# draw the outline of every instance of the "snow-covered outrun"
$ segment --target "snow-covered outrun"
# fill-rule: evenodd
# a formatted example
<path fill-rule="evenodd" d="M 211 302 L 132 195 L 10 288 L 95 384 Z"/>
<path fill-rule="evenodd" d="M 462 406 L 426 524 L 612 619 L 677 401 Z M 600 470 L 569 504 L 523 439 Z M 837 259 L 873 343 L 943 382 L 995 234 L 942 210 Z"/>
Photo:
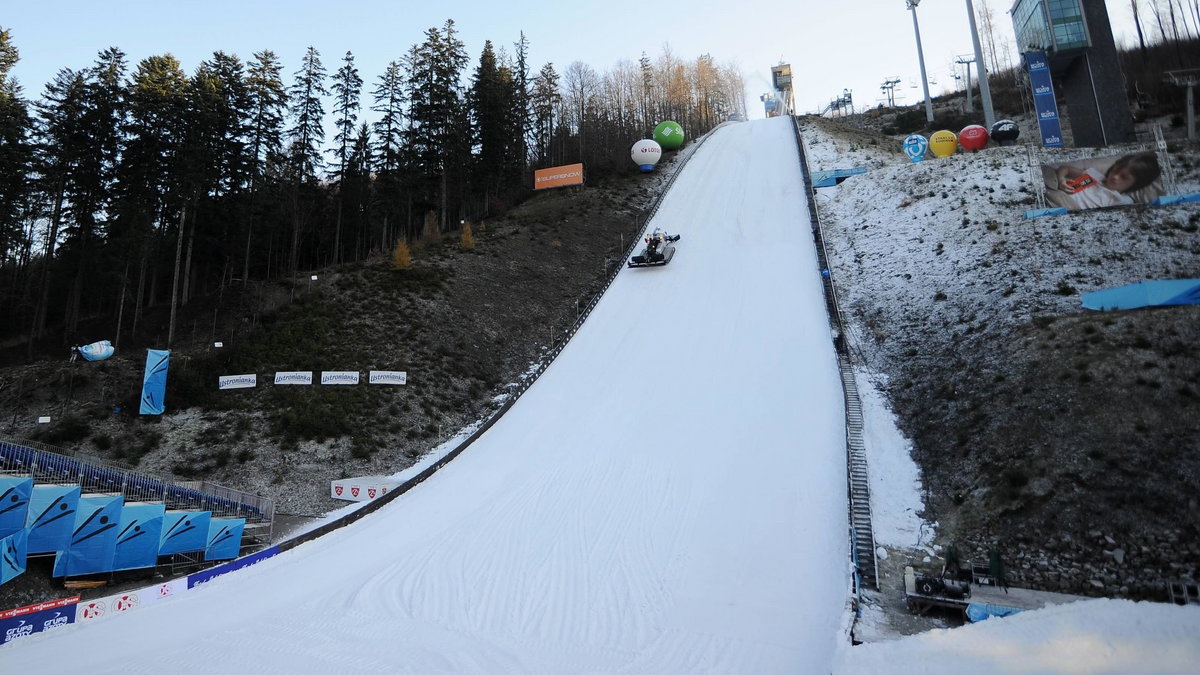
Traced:
<path fill-rule="evenodd" d="M 851 649 L 844 411 L 791 121 L 779 118 L 722 126 L 696 149 L 650 225 L 682 236 L 670 266 L 623 270 L 570 344 L 504 418 L 435 476 L 363 520 L 281 555 L 123 616 L 38 634 L 0 647 L 0 672 L 59 672 L 528 673 L 727 674 L 923 672 L 1177 672 L 1200 661 L 1200 612 L 1190 608 L 1111 601 L 1087 602 Z"/>

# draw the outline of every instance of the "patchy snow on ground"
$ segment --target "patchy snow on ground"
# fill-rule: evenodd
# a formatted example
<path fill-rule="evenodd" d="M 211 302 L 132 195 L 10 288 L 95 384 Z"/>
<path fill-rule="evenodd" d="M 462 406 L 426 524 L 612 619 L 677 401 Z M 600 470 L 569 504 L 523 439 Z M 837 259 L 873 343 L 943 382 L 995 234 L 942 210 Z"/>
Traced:
<path fill-rule="evenodd" d="M 58 628 L 0 646 L 4 672 L 205 672 L 762 674 L 769 673 L 1193 673 L 1200 660 L 1200 608 L 1098 600 L 1056 607 L 959 628 L 851 647 L 844 411 L 836 359 L 828 335 L 822 286 L 810 233 L 795 226 L 795 214 L 807 210 L 788 118 L 726 125 L 708 139 L 680 175 L 652 223 L 684 236 L 670 267 L 623 271 L 571 342 L 505 416 L 464 453 L 416 488 L 352 525 L 181 594 L 107 620 Z M 878 538 L 901 545 L 921 544 L 920 494 L 907 443 L 897 431 L 870 376 L 863 375 Z M 891 159 L 876 148 L 835 150 L 864 153 L 880 168 L 830 218 L 833 228 L 888 227 L 887 210 L 901 207 L 913 167 L 884 167 Z M 895 239 L 864 236 L 841 254 L 896 260 Z M 929 277 L 953 285 L 953 268 L 944 264 Z M 932 241 L 912 247 L 932 257 Z"/>

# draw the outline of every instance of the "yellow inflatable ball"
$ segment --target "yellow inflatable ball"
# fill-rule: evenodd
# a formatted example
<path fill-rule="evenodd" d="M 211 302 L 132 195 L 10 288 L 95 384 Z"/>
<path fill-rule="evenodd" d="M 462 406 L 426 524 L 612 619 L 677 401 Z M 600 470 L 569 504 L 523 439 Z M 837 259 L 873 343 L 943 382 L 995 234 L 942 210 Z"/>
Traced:
<path fill-rule="evenodd" d="M 943 158 L 952 155 L 956 152 L 958 141 L 956 134 L 948 130 L 941 130 L 933 133 L 929 140 L 929 147 L 931 152 L 938 158 Z"/>

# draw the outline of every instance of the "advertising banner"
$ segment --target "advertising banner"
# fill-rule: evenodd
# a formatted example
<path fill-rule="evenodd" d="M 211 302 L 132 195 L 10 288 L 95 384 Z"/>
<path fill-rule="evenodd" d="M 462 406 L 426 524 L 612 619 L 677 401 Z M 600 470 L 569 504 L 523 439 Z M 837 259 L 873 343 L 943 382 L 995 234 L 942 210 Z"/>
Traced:
<path fill-rule="evenodd" d="M 163 598 L 175 596 L 188 589 L 186 578 L 178 578 L 151 586 L 76 604 L 76 622 L 85 622 L 114 616 L 149 605 Z"/>
<path fill-rule="evenodd" d="M 204 556 L 204 561 L 225 560 L 236 559 L 240 551 L 241 540 L 245 524 L 245 518 L 217 518 L 210 521 L 207 544 Z"/>
<path fill-rule="evenodd" d="M 170 354 L 170 350 L 156 350 L 148 349 L 140 406 L 140 414 L 161 415 L 165 409 L 165 387 Z"/>
<path fill-rule="evenodd" d="M 272 546 L 245 557 L 241 558 L 189 575 L 186 579 L 186 587 L 190 589 L 207 582 L 218 576 L 250 566 L 278 554 L 279 550 L 278 546 Z"/>
<path fill-rule="evenodd" d="M 567 165 L 538 170 L 534 171 L 534 190 L 580 184 L 584 183 L 584 166 L 581 162 L 576 164 Z"/>
<path fill-rule="evenodd" d="M 355 385 L 359 384 L 360 374 L 358 371 L 322 371 L 321 376 L 321 385 Z"/>
<path fill-rule="evenodd" d="M 370 501 L 385 494 L 399 485 L 400 481 L 384 476 L 366 476 L 362 477 L 335 480 L 331 482 L 331 497 L 337 499 L 348 501 Z"/>
<path fill-rule="evenodd" d="M 113 558 L 113 570 L 136 569 L 155 565 L 165 512 L 165 505 L 161 503 L 140 503 L 138 504 L 126 504 L 122 510 Z"/>
<path fill-rule="evenodd" d="M 122 507 L 125 500 L 120 496 L 88 496 L 80 498 L 75 521 L 75 528 L 67 548 L 57 552 L 52 576 L 56 577 L 80 575 L 111 571 Z"/>
<path fill-rule="evenodd" d="M 0 539 L 0 586 L 25 572 L 27 563 L 27 545 L 28 534 L 26 530 L 22 529 Z"/>
<path fill-rule="evenodd" d="M 81 486 L 43 485 L 35 485 L 31 495 L 26 528 L 29 533 L 27 548 L 29 554 L 54 552 L 67 548 L 75 521 L 76 510 L 81 493 Z"/>
<path fill-rule="evenodd" d="M 245 374 L 241 375 L 218 376 L 218 386 L 220 390 L 229 389 L 252 388 L 257 386 L 257 374 Z"/>
<path fill-rule="evenodd" d="M 169 511 L 164 515 L 163 527 L 159 547 L 159 555 L 163 556 L 178 553 L 203 551 L 207 543 L 207 535 L 212 513 L 205 511 L 199 512 L 189 511 L 177 512 Z"/>
<path fill-rule="evenodd" d="M 72 623 L 75 619 L 75 605 L 81 597 L 77 595 L 71 597 L 36 604 L 0 612 L 0 644 L 22 637 Z"/>
<path fill-rule="evenodd" d="M 377 371 L 373 370 L 369 372 L 369 384 L 398 385 L 406 385 L 406 371 Z"/>
<path fill-rule="evenodd" d="M 1041 165 L 1047 205 L 1072 211 L 1150 203 L 1165 193 L 1160 177 L 1162 172 L 1156 153 L 1149 151 L 1124 154 L 1088 158 L 1067 162 Z"/>
<path fill-rule="evenodd" d="M 313 380 L 312 371 L 290 371 L 288 372 L 276 372 L 274 378 L 274 385 L 311 385 Z"/>
<path fill-rule="evenodd" d="M 1040 51 L 1033 51 L 1022 54 L 1029 74 L 1037 117 L 1044 147 L 1062 147 L 1061 123 L 1058 112 L 1050 70 L 1045 53 Z"/>
<path fill-rule="evenodd" d="M 33 488 L 33 479 L 29 477 L 0 477 L 0 538 L 25 529 L 30 498 Z"/>

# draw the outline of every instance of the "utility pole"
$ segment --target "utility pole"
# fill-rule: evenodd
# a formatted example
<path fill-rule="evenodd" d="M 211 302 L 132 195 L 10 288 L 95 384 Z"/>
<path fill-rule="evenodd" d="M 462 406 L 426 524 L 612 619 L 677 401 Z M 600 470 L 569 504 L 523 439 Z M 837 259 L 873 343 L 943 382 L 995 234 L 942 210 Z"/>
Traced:
<path fill-rule="evenodd" d="M 934 115 L 924 60 L 918 22 L 916 12 L 916 8 L 921 0 L 906 0 L 908 9 L 912 12 L 912 16 L 916 41 L 922 83 L 925 100 L 926 115 L 928 124 L 934 122 Z"/>
<path fill-rule="evenodd" d="M 995 122 L 995 117 L 990 92 L 986 67 L 983 57 L 980 39 L 978 34 L 972 0 L 966 0 L 966 4 L 975 56 L 975 61 L 977 69 L 986 128 L 990 130 Z"/>

